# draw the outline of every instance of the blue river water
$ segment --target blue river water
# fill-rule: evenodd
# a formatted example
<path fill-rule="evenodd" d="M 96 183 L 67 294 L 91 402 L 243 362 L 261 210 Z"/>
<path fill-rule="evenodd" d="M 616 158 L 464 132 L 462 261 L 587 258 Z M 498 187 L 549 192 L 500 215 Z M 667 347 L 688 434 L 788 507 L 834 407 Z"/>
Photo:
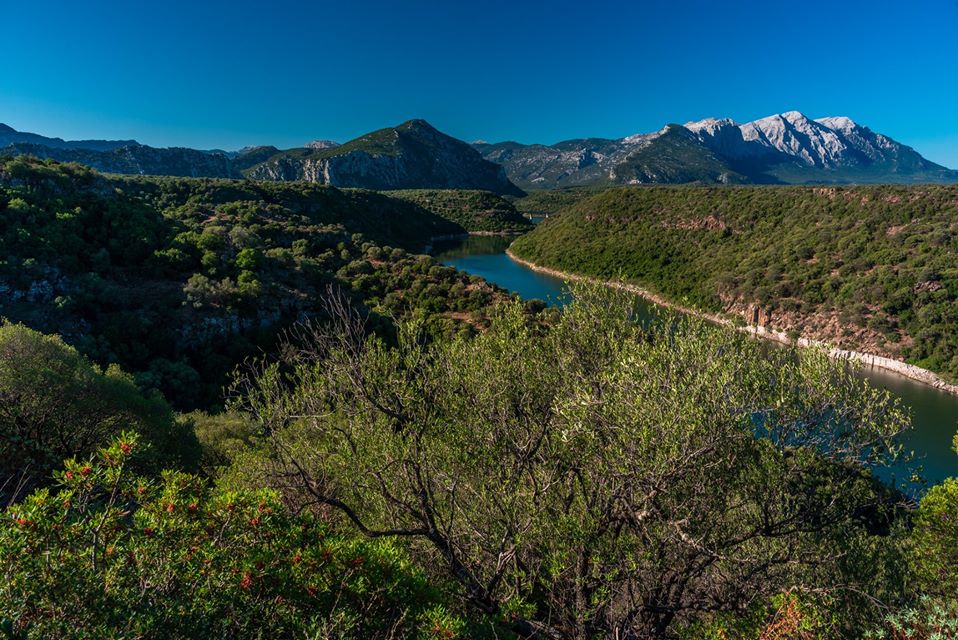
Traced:
<path fill-rule="evenodd" d="M 899 398 L 911 415 L 913 428 L 902 438 L 906 450 L 915 452 L 916 458 L 910 467 L 903 466 L 892 471 L 900 478 L 915 468 L 929 484 L 937 483 L 948 477 L 958 476 L 958 456 L 952 448 L 952 440 L 958 428 L 958 396 L 948 394 L 900 375 L 878 369 L 865 369 L 862 374 L 874 385 L 886 389 Z M 513 238 L 498 236 L 474 236 L 463 240 L 444 241 L 435 245 L 433 255 L 444 264 L 481 277 L 524 298 L 543 300 L 551 304 L 564 305 L 570 300 L 564 280 L 534 271 L 510 259 L 504 252 Z M 645 302 L 651 312 L 654 305 Z M 885 477 L 892 473 L 880 473 Z"/>

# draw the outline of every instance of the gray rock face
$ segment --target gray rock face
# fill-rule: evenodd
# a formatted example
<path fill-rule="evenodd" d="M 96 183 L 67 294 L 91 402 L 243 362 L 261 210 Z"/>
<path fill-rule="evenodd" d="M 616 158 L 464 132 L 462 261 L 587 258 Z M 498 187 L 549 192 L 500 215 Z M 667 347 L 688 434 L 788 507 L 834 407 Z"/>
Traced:
<path fill-rule="evenodd" d="M 62 162 L 77 162 L 104 172 L 126 174 L 237 178 L 242 177 L 240 171 L 234 167 L 234 162 L 225 152 L 207 152 L 184 148 L 156 148 L 143 145 L 125 146 L 105 151 L 83 149 L 51 147 L 37 144 L 18 143 L 0 149 L 0 155 L 30 155 L 42 158 L 50 158 Z"/>
<path fill-rule="evenodd" d="M 522 191 L 509 181 L 502 167 L 482 158 L 478 152 L 465 143 L 440 132 L 423 120 L 412 120 L 396 127 L 376 131 L 331 149 L 298 149 L 279 154 L 247 171 L 247 177 L 259 180 L 302 180 L 340 187 L 353 187 L 380 190 L 427 188 L 481 189 L 503 194 L 521 195 Z"/>
<path fill-rule="evenodd" d="M 334 148 L 340 146 L 340 143 L 330 140 L 315 140 L 306 144 L 304 148 L 319 149 L 329 149 Z"/>
<path fill-rule="evenodd" d="M 572 140 L 552 145 L 524 145 L 512 142 L 494 144 L 477 143 L 473 146 L 487 159 L 501 163 L 512 180 L 523 188 L 547 188 L 608 183 L 654 182 L 659 183 L 694 182 L 808 183 L 877 182 L 958 182 L 958 173 L 926 160 L 914 150 L 845 117 L 832 117 L 813 120 L 796 111 L 791 111 L 738 125 L 730 119 L 712 118 L 680 125 L 669 125 L 658 132 L 631 136 L 617 140 L 595 139 Z M 684 141 L 676 137 L 682 130 L 686 133 Z"/>

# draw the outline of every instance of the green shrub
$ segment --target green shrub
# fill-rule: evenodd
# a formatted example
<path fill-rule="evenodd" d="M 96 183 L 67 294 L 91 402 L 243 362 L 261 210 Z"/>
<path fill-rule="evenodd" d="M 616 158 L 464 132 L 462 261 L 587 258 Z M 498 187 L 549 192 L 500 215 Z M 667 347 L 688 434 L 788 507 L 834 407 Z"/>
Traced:
<path fill-rule="evenodd" d="M 128 467 L 140 446 L 137 436 L 129 432 L 87 461 L 69 460 L 57 475 L 57 490 L 41 489 L 0 517 L 0 617 L 7 636 L 21 638 L 366 638 L 417 637 L 454 638 L 464 634 L 467 622 L 452 613 L 439 594 L 408 562 L 393 543 L 342 537 L 313 515 L 288 515 L 274 493 L 266 491 L 223 492 L 211 490 L 198 477 L 167 471 L 156 481 L 131 475 Z"/>

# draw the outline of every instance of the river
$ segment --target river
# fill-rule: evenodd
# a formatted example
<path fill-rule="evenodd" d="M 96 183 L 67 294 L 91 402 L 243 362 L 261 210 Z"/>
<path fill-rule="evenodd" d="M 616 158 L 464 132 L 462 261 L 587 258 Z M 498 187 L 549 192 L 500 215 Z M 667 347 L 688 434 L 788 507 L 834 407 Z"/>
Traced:
<path fill-rule="evenodd" d="M 950 476 L 958 476 L 958 455 L 951 448 L 952 439 L 958 427 L 958 397 L 882 369 L 864 369 L 863 373 L 872 384 L 888 390 L 898 397 L 911 414 L 913 427 L 902 439 L 906 450 L 915 451 L 924 479 L 929 483 L 937 483 Z M 500 236 L 473 236 L 466 239 L 437 242 L 432 253 L 442 263 L 481 277 L 525 298 L 539 298 L 551 304 L 565 305 L 570 299 L 562 279 L 536 272 L 511 260 L 504 252 L 513 238 Z M 906 470 L 902 467 L 879 474 L 886 477 L 895 472 L 901 477 Z M 643 301 L 650 316 L 656 305 Z"/>

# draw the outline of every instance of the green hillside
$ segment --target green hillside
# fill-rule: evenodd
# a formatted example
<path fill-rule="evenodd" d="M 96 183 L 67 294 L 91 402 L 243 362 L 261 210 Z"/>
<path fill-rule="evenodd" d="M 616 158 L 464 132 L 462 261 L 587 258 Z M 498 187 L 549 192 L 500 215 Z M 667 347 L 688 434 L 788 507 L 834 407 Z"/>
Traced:
<path fill-rule="evenodd" d="M 533 226 L 514 206 L 499 196 L 491 192 L 471 190 L 423 190 L 403 190 L 388 192 L 389 196 L 411 202 L 445 219 L 455 222 L 470 231 L 481 232 L 521 232 L 530 230 Z"/>
<path fill-rule="evenodd" d="M 465 233 L 468 229 L 410 201 L 368 191 L 342 190 L 310 184 L 264 183 L 206 179 L 106 177 L 84 167 L 17 158 L 0 162 L 0 316 L 59 335 L 101 364 L 118 363 L 135 374 L 142 387 L 161 389 L 180 409 L 216 403 L 229 372 L 248 355 L 270 347 L 278 332 L 296 320 L 321 313 L 322 299 L 330 286 L 346 289 L 356 301 L 379 315 L 384 328 L 394 319 L 425 313 L 435 332 L 471 331 L 483 322 L 488 303 L 506 294 L 419 254 L 434 236 Z"/>
<path fill-rule="evenodd" d="M 958 188 L 951 186 L 820 188 L 784 187 L 678 188 L 629 188 L 609 190 L 570 206 L 513 244 L 516 255 L 548 267 L 603 278 L 626 278 L 670 299 L 715 312 L 728 312 L 750 322 L 758 306 L 761 322 L 774 328 L 828 341 L 839 346 L 899 357 L 958 380 L 958 239 L 954 227 L 958 208 Z"/>

